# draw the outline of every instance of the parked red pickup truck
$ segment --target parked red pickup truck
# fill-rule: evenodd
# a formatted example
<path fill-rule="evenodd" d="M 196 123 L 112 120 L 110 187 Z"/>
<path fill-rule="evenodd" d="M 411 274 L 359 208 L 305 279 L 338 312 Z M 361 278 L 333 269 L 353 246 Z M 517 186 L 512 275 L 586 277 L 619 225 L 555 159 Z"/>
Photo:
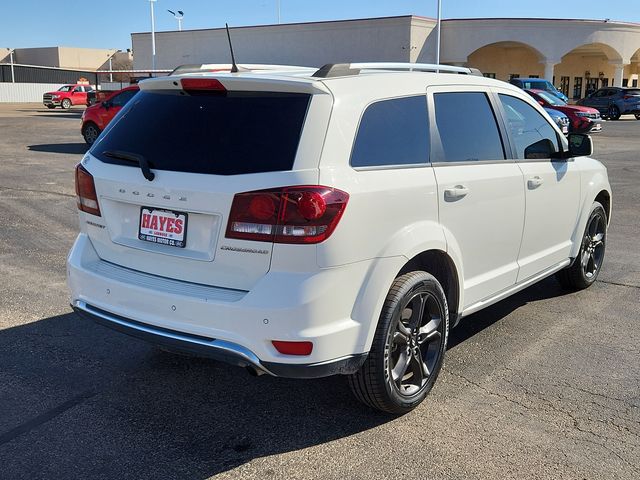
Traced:
<path fill-rule="evenodd" d="M 68 84 L 70 85 L 65 85 L 56 91 L 52 92 L 48 92 L 43 95 L 43 103 L 47 108 L 52 109 L 58 106 L 64 109 L 68 109 L 73 105 L 87 105 L 87 93 L 94 90 L 90 85 Z"/>
<path fill-rule="evenodd" d="M 81 132 L 87 144 L 92 145 L 99 135 L 113 118 L 120 110 L 140 89 L 136 84 L 111 94 L 102 101 L 88 107 L 82 114 L 82 121 Z"/>

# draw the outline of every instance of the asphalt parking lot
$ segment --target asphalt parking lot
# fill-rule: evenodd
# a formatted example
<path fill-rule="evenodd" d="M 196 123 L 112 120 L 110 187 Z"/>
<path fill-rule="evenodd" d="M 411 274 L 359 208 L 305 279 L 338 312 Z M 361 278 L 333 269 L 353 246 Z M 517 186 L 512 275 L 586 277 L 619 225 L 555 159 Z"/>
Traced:
<path fill-rule="evenodd" d="M 49 111 L 37 105 L 0 105 L 0 418 L 0 479 L 137 478 L 141 479 L 274 478 L 369 479 L 373 478 L 484 479 L 640 479 L 640 197 L 640 122 L 630 117 L 605 124 L 603 133 L 595 136 L 595 155 L 608 167 L 614 195 L 608 250 L 599 281 L 586 291 L 568 294 L 551 278 L 466 319 L 452 334 L 443 372 L 427 401 L 406 417 L 394 418 L 366 410 L 351 397 L 344 377 L 299 381 L 250 376 L 242 370 L 205 360 L 177 357 L 78 318 L 69 308 L 65 280 L 65 258 L 77 232 L 73 168 L 87 149 L 79 133 L 81 109 Z"/>

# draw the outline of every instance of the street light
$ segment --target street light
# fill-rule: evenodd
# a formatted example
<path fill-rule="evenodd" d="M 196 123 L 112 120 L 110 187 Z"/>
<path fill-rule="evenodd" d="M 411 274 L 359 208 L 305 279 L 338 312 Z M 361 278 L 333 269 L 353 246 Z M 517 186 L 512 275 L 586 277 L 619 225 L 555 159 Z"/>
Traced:
<path fill-rule="evenodd" d="M 182 32 L 182 21 L 184 16 L 184 12 L 180 10 L 177 11 L 177 13 L 171 10 L 166 10 L 171 14 L 172 14 L 177 21 L 178 23 L 178 30 Z"/>
<path fill-rule="evenodd" d="M 437 17 L 437 26 L 436 49 L 436 64 L 438 65 L 440 64 L 441 34 L 441 0 L 438 0 Z"/>
<path fill-rule="evenodd" d="M 155 24 L 154 7 L 154 3 L 158 0 L 148 0 L 150 4 L 151 27 L 152 45 L 152 70 L 156 70 L 156 53 L 155 32 Z"/>

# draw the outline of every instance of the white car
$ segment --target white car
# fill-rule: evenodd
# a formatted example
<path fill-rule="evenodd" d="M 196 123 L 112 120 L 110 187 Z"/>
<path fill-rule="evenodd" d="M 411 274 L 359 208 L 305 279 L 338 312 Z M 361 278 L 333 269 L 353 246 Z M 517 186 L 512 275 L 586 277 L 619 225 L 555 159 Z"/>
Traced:
<path fill-rule="evenodd" d="M 319 70 L 287 67 L 228 73 L 191 73 L 141 81 L 139 94 L 120 112 L 75 169 L 81 231 L 68 257 L 68 282 L 75 311 L 100 323 L 173 350 L 190 352 L 248 368 L 252 373 L 301 378 L 348 374 L 354 394 L 367 405 L 388 412 L 405 413 L 419 404 L 430 390 L 441 368 L 449 332 L 460 320 L 552 274 L 567 288 L 582 289 L 594 282 L 602 265 L 612 196 L 605 167 L 593 158 L 590 137 L 572 133 L 567 140 L 543 109 L 518 87 L 476 75 L 466 68 L 411 64 L 328 65 Z"/>

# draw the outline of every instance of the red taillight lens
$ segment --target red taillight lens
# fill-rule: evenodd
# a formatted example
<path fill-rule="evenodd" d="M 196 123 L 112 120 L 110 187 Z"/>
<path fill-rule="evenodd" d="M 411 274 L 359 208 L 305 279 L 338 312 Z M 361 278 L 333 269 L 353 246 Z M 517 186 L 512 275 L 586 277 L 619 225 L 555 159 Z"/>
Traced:
<path fill-rule="evenodd" d="M 282 354 L 289 355 L 297 355 L 302 356 L 311 355 L 313 348 L 313 343 L 308 341 L 279 341 L 273 340 L 272 343 L 278 352 Z"/>
<path fill-rule="evenodd" d="M 75 185 L 77 197 L 77 205 L 80 210 L 93 215 L 101 216 L 93 177 L 81 164 L 77 164 L 75 172 Z"/>
<path fill-rule="evenodd" d="M 346 192 L 333 188 L 322 186 L 296 186 L 236 194 L 231 209 L 226 234 L 227 238 L 297 244 L 312 244 L 321 242 L 327 239 L 335 229 L 346 207 L 349 196 Z"/>
<path fill-rule="evenodd" d="M 219 80 L 215 79 L 201 78 L 184 78 L 180 80 L 181 84 L 183 90 L 188 91 L 193 90 L 197 91 L 202 90 L 208 90 L 213 91 L 226 92 L 226 89 Z"/>

